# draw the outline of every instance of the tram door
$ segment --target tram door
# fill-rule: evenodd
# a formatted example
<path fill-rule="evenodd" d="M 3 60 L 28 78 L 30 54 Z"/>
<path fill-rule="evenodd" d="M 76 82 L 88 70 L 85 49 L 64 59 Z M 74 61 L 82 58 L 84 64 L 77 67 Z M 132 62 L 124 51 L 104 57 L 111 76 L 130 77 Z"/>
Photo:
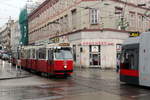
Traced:
<path fill-rule="evenodd" d="M 122 64 L 121 69 L 136 70 L 138 71 L 139 67 L 139 45 L 137 44 L 133 44 L 135 45 L 130 45 L 124 46 L 122 53 L 121 64 L 121 66 Z"/>
<path fill-rule="evenodd" d="M 49 49 L 48 52 L 48 61 L 49 59 L 48 63 L 49 65 L 48 70 L 53 71 L 54 61 L 54 53 L 52 49 Z"/>

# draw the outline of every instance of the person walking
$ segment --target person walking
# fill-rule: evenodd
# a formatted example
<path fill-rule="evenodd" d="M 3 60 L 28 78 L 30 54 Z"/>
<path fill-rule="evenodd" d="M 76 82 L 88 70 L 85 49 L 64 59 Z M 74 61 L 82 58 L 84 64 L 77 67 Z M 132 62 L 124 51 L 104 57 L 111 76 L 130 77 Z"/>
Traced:
<path fill-rule="evenodd" d="M 117 60 L 116 71 L 118 74 L 120 67 L 120 61 L 118 57 L 117 56 Z"/>

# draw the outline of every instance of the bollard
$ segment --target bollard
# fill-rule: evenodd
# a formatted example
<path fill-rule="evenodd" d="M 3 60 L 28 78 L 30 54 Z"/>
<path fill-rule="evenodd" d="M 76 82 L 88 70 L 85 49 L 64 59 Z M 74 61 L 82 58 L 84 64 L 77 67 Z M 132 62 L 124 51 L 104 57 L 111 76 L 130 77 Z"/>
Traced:
<path fill-rule="evenodd" d="M 11 66 L 12 68 L 12 64 L 10 62 L 9 66 L 10 66 L 9 70 L 11 73 L 12 70 Z"/>

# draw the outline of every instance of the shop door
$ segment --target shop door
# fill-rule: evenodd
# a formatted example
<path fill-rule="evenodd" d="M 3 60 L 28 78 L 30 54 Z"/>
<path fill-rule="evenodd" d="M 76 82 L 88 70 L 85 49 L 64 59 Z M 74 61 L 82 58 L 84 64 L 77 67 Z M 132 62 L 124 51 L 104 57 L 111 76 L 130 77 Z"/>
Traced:
<path fill-rule="evenodd" d="M 91 59 L 90 64 L 91 65 L 97 67 L 95 66 L 100 66 L 100 54 L 91 54 L 90 59 Z"/>
<path fill-rule="evenodd" d="M 90 66 L 93 67 L 100 67 L 101 63 L 100 50 L 100 46 L 98 45 L 93 45 L 95 46 L 90 46 Z"/>

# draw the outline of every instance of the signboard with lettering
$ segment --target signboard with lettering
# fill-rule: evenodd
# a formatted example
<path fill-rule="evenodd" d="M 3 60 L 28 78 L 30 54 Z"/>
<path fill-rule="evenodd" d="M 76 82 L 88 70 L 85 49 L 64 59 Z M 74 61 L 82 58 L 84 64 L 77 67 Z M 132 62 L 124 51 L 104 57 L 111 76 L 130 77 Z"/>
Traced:
<path fill-rule="evenodd" d="M 59 43 L 59 37 L 55 37 L 57 38 L 50 39 L 49 42 L 52 43 Z"/>
<path fill-rule="evenodd" d="M 122 45 L 120 44 L 116 44 L 116 51 L 120 52 L 122 48 Z"/>
<path fill-rule="evenodd" d="M 92 46 L 91 50 L 92 48 L 92 52 L 98 52 L 99 50 L 98 46 Z"/>
<path fill-rule="evenodd" d="M 68 43 L 60 43 L 59 46 L 70 46 L 70 44 Z"/>
<path fill-rule="evenodd" d="M 114 45 L 114 43 L 112 42 L 99 41 L 92 41 L 94 42 L 88 41 L 84 41 L 86 42 L 81 42 L 81 45 Z"/>
<path fill-rule="evenodd" d="M 130 37 L 136 37 L 140 35 L 140 32 L 130 32 Z"/>

